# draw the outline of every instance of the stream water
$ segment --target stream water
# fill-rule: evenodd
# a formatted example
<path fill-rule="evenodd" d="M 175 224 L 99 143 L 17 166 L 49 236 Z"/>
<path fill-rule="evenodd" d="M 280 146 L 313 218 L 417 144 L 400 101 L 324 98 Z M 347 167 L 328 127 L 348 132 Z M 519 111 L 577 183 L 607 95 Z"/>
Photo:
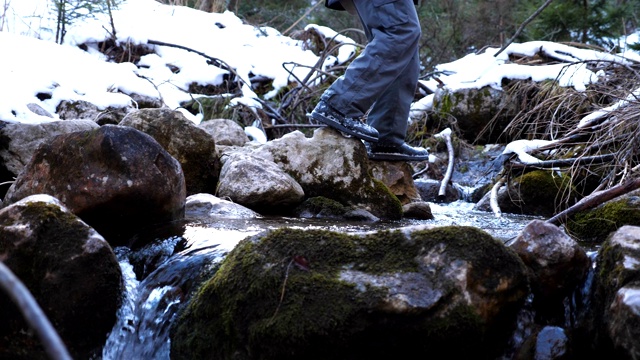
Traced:
<path fill-rule="evenodd" d="M 435 219 L 426 221 L 407 220 L 392 222 L 364 223 L 339 223 L 328 221 L 285 218 L 269 218 L 245 220 L 223 220 L 219 222 L 186 224 L 179 234 L 158 236 L 151 244 L 140 249 L 117 248 L 116 252 L 126 281 L 125 301 L 118 313 L 118 319 L 104 346 L 102 358 L 106 360 L 133 359 L 152 360 L 170 359 L 169 330 L 186 296 L 199 282 L 199 275 L 213 269 L 239 241 L 264 230 L 282 227 L 291 227 L 324 229 L 347 233 L 359 233 L 421 225 L 443 226 L 448 225 L 466 225 L 483 229 L 498 239 L 506 241 L 518 235 L 523 228 L 536 217 L 504 214 L 498 219 L 493 213 L 474 211 L 472 203 L 461 201 L 450 204 L 430 204 Z M 527 313 L 523 313 L 517 336 L 526 336 Z"/>

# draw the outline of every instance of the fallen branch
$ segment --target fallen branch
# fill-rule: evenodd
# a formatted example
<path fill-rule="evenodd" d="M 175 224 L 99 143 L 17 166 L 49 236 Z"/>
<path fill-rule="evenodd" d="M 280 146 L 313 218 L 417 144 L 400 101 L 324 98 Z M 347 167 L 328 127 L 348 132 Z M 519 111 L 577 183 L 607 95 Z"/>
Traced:
<path fill-rule="evenodd" d="M 536 168 L 542 168 L 546 169 L 560 167 L 572 166 L 586 164 L 591 164 L 589 165 L 597 164 L 606 163 L 610 162 L 615 159 L 615 154 L 604 154 L 606 155 L 588 156 L 578 158 L 562 159 L 539 161 L 534 165 L 518 163 L 519 162 L 513 162 L 509 165 L 511 169 L 515 169 L 528 168 L 533 166 Z"/>
<path fill-rule="evenodd" d="M 50 322 L 27 288 L 4 263 L 0 260 L 0 286 L 8 295 L 18 307 L 28 324 L 37 334 L 41 341 L 46 352 L 52 360 L 71 360 L 71 357 L 62 341 Z"/>
<path fill-rule="evenodd" d="M 577 212 L 593 208 L 605 202 L 614 198 L 628 193 L 639 188 L 640 188 L 640 178 L 634 178 L 622 184 L 612 187 L 608 189 L 592 193 L 591 195 L 585 197 L 572 206 L 549 219 L 546 222 L 556 225 L 563 223 L 570 217 L 576 214 Z"/>
<path fill-rule="evenodd" d="M 451 178 L 453 170 L 454 160 L 454 151 L 451 139 L 451 132 L 452 132 L 450 128 L 447 128 L 439 133 L 434 135 L 434 137 L 444 139 L 446 143 L 448 151 L 448 163 L 447 170 L 444 177 L 441 182 L 438 197 L 441 199 L 445 197 L 446 193 L 446 188 Z"/>
<path fill-rule="evenodd" d="M 505 178 L 501 177 L 494 185 L 491 190 L 490 197 L 490 206 L 496 217 L 500 218 L 502 215 L 502 213 L 498 203 L 498 194 L 499 190 L 505 183 Z"/>

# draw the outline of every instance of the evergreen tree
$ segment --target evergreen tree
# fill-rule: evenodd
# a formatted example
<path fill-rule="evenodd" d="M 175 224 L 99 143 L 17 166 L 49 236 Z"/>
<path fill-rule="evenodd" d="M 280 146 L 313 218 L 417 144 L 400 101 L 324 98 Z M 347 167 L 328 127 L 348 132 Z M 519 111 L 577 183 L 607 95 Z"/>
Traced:
<path fill-rule="evenodd" d="M 638 22 L 637 15 L 640 10 L 640 2 L 621 0 L 556 0 L 535 20 L 525 30 L 521 37 L 520 41 L 537 40 L 544 40 L 562 42 L 577 42 L 585 44 L 600 46 L 612 50 L 617 44 L 617 39 L 623 35 L 635 29 Z M 531 11 L 537 6 L 539 1 L 526 0 L 521 3 L 524 12 Z"/>

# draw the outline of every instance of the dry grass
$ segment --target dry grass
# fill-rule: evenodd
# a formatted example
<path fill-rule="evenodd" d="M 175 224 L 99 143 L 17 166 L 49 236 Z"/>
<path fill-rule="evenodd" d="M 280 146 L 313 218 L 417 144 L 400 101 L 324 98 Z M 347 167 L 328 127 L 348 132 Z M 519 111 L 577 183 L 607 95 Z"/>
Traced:
<path fill-rule="evenodd" d="M 586 196 L 596 191 L 607 189 L 638 176 L 640 168 L 640 98 L 636 97 L 626 98 L 640 87 L 640 64 L 625 66 L 608 63 L 588 64 L 595 70 L 604 70 L 607 75 L 605 81 L 590 85 L 586 92 L 579 92 L 569 88 L 561 88 L 554 82 L 533 83 L 529 82 L 517 82 L 507 91 L 521 101 L 521 111 L 512 121 L 505 131 L 518 138 L 556 140 L 554 145 L 540 149 L 533 154 L 544 162 L 534 167 L 560 170 L 570 175 L 573 183 L 582 196 Z M 628 100 L 624 105 L 614 110 L 606 112 L 603 116 L 587 126 L 578 126 L 581 120 L 591 113 L 608 107 L 624 99 Z M 508 173 L 515 170 L 522 171 L 523 165 L 511 164 L 504 169 Z M 563 194 L 565 200 L 569 201 L 569 194 Z"/>

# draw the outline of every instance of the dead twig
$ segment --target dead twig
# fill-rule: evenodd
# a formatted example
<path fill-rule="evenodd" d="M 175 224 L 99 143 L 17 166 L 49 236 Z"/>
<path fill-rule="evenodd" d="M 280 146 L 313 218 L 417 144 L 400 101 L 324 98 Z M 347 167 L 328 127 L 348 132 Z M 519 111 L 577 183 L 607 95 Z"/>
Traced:
<path fill-rule="evenodd" d="M 500 177 L 496 183 L 494 185 L 491 190 L 490 197 L 490 206 L 496 217 L 500 218 L 502 215 L 502 213 L 498 203 L 498 193 L 500 189 L 505 183 L 505 179 L 504 177 Z"/>
<path fill-rule="evenodd" d="M 507 41 L 496 54 L 493 55 L 496 57 L 502 52 L 515 40 L 528 24 L 538 16 L 553 0 L 546 0 L 544 4 L 540 7 L 528 18 L 524 21 L 516 31 L 513 36 L 509 39 Z"/>
<path fill-rule="evenodd" d="M 445 197 L 446 193 L 446 188 L 450 180 L 452 175 L 455 157 L 451 137 L 451 132 L 452 132 L 450 128 L 446 128 L 446 129 L 439 133 L 434 135 L 434 137 L 443 139 L 446 143 L 448 151 L 448 164 L 446 172 L 441 182 L 438 197 L 441 199 Z"/>

